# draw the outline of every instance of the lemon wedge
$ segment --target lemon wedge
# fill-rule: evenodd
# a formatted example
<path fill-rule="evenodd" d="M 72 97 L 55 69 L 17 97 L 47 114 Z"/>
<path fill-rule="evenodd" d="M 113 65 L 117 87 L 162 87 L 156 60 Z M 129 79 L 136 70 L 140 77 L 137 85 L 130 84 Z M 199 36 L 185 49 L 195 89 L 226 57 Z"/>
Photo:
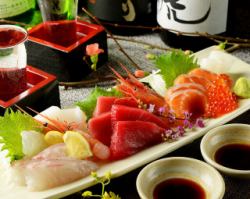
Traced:
<path fill-rule="evenodd" d="M 71 131 L 66 131 L 66 132 L 63 137 L 64 142 L 66 145 L 67 154 L 71 157 L 73 157 L 79 159 L 84 159 L 93 155 L 88 142 L 79 132 Z"/>
<path fill-rule="evenodd" d="M 49 145 L 55 145 L 53 144 L 63 143 L 63 133 L 62 133 L 58 131 L 50 131 L 48 132 L 47 132 L 44 138 L 46 143 Z"/>

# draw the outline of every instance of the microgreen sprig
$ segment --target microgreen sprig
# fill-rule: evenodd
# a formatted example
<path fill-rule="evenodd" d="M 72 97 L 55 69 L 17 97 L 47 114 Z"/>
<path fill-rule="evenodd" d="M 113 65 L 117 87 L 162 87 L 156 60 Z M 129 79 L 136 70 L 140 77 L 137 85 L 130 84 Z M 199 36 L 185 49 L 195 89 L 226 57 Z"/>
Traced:
<path fill-rule="evenodd" d="M 99 177 L 96 172 L 92 172 L 91 175 L 95 180 L 97 183 L 101 184 L 102 188 L 101 194 L 94 194 L 90 191 L 86 191 L 82 193 L 83 198 L 88 198 L 93 197 L 103 199 L 121 199 L 121 197 L 120 196 L 115 194 L 115 193 L 110 191 L 110 192 L 105 191 L 105 186 L 107 186 L 110 182 L 111 178 L 111 174 L 112 173 L 108 172 L 102 177 Z"/>
<path fill-rule="evenodd" d="M 173 123 L 177 120 L 183 120 L 183 125 L 184 126 L 180 125 L 174 128 L 168 129 L 162 134 L 162 137 L 164 141 L 172 140 L 176 140 L 180 137 L 184 136 L 185 133 L 187 129 L 192 129 L 197 127 L 201 128 L 206 127 L 202 118 L 198 118 L 194 119 L 191 118 L 192 114 L 193 113 L 184 112 L 184 119 L 178 118 L 176 118 L 173 112 L 169 112 L 168 116 L 169 122 Z"/>

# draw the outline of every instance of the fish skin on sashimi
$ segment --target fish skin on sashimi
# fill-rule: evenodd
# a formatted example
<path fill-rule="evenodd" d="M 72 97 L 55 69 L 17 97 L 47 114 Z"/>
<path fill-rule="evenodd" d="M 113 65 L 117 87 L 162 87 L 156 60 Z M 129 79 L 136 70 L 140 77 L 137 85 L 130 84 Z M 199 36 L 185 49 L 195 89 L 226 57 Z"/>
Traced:
<path fill-rule="evenodd" d="M 115 160 L 116 159 L 121 159 L 129 156 L 138 152 L 147 147 L 161 142 L 162 140 L 162 135 L 165 131 L 166 130 L 151 122 L 139 121 L 117 121 L 114 127 L 114 131 L 111 140 L 110 151 L 111 149 L 111 159 Z"/>
<path fill-rule="evenodd" d="M 112 126 L 118 121 L 146 121 L 154 123 L 161 127 L 166 129 L 167 127 L 168 129 L 169 125 L 166 121 L 166 120 L 164 121 L 160 118 L 153 114 L 145 110 L 133 107 L 131 107 L 120 105 L 113 105 L 111 111 L 111 122 Z"/>
<path fill-rule="evenodd" d="M 110 145 L 110 140 L 112 133 L 111 116 L 111 112 L 107 112 L 102 114 L 97 117 L 94 117 L 89 120 L 88 124 L 88 128 L 93 137 L 98 140 L 104 144 L 108 146 Z"/>

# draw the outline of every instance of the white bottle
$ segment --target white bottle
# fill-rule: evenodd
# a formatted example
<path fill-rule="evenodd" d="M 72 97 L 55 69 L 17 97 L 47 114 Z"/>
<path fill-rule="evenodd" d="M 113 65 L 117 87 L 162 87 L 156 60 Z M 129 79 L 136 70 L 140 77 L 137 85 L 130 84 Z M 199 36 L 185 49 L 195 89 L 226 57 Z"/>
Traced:
<path fill-rule="evenodd" d="M 187 33 L 192 33 L 199 32 L 213 34 L 220 34 L 226 31 L 227 23 L 228 4 L 228 0 L 157 0 L 157 22 L 162 28 L 166 29 L 165 34 L 166 38 L 163 40 L 167 43 L 172 44 L 179 44 L 185 45 L 186 42 L 183 37 L 190 38 L 192 37 L 192 42 L 190 42 L 190 45 L 199 45 L 198 43 L 194 43 L 197 38 L 192 35 L 184 34 Z M 174 30 L 184 33 L 180 36 L 173 37 L 177 35 Z"/>

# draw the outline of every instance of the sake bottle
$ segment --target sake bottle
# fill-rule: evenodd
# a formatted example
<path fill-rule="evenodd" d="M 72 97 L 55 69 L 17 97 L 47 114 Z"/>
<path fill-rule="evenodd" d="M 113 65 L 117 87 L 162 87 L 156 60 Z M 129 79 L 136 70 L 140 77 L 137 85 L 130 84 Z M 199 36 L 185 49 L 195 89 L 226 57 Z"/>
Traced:
<path fill-rule="evenodd" d="M 213 44 L 213 42 L 203 37 L 186 33 L 195 33 L 197 32 L 213 34 L 221 34 L 225 33 L 227 28 L 228 0 L 163 0 L 157 0 L 157 21 L 160 26 L 165 30 L 161 32 L 161 37 L 164 42 L 170 46 L 184 49 L 199 50 Z"/>
<path fill-rule="evenodd" d="M 95 16 L 110 30 L 115 34 L 128 35 L 132 35 L 145 32 L 146 29 L 136 29 L 136 26 L 152 26 L 156 25 L 156 1 L 154 0 L 97 0 L 88 0 L 87 6 L 89 11 Z M 129 26 L 133 28 L 129 28 Z"/>

